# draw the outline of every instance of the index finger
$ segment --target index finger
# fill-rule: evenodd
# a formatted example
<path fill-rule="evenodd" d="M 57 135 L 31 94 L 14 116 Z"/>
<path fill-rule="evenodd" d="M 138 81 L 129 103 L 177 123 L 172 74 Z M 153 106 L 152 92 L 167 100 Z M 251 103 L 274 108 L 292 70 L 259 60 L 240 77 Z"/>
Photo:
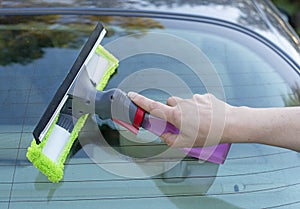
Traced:
<path fill-rule="evenodd" d="M 171 111 L 172 107 L 169 106 L 157 101 L 152 100 L 137 93 L 133 92 L 129 92 L 128 95 L 129 98 L 138 106 L 145 110 L 145 111 L 150 113 L 155 116 L 162 118 L 166 118 L 168 119 L 171 113 Z"/>

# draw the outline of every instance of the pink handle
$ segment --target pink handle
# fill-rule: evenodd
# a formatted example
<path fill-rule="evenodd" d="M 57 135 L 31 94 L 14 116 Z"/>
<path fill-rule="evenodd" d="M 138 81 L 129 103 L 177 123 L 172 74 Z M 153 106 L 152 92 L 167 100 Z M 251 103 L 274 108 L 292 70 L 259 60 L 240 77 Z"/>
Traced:
<path fill-rule="evenodd" d="M 224 163 L 230 148 L 230 144 L 220 144 L 218 145 L 201 148 L 195 147 L 197 148 L 183 148 L 181 149 L 184 153 L 188 155 L 202 160 L 209 161 L 215 163 L 220 164 Z M 164 133 L 169 132 L 174 134 L 178 134 L 180 132 L 179 129 L 172 124 L 160 118 L 153 116 L 149 114 L 145 114 L 145 117 L 143 121 L 142 127 L 147 130 L 159 136 L 160 136 Z"/>

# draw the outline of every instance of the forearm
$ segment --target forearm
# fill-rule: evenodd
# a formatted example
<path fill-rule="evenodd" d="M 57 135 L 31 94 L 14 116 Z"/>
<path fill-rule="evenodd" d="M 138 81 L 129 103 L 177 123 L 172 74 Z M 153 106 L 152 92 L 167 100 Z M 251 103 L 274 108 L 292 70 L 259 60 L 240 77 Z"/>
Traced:
<path fill-rule="evenodd" d="M 283 147 L 295 150 L 300 152 L 300 107 L 267 108 L 259 108 L 237 107 L 232 107 L 230 113 L 227 118 L 227 124 L 224 131 L 224 141 L 232 143 L 259 143 Z"/>

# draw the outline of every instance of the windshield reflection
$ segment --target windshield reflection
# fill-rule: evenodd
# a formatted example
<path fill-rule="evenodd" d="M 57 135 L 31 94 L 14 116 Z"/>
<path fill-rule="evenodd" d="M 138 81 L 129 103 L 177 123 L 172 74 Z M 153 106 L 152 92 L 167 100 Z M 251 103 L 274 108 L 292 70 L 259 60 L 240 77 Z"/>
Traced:
<path fill-rule="evenodd" d="M 150 18 L 132 17 L 127 18 L 117 17 L 106 17 L 85 16 L 85 23 L 83 24 L 80 16 L 44 15 L 46 16 L 4 16 L 0 17 L 0 27 L 5 28 L 0 31 L 0 65 L 5 66 L 14 63 L 25 65 L 31 63 L 32 61 L 43 57 L 46 48 L 59 48 L 80 49 L 98 21 L 100 21 L 108 26 L 106 28 L 108 32 L 106 38 L 117 34 L 120 36 L 136 33 L 144 33 L 153 28 L 164 28 L 158 21 Z M 112 21 L 116 27 L 117 25 L 119 30 L 115 32 L 116 28 L 109 26 Z"/>
<path fill-rule="evenodd" d="M 238 0 L 234 1 L 228 0 L 221 1 L 217 0 L 206 0 L 200 1 L 194 0 L 190 1 L 178 0 L 121 0 L 99 1 L 92 0 L 84 1 L 77 0 L 47 1 L 49 2 L 29 0 L 23 1 L 19 0 L 15 1 L 9 0 L 1 1 L 1 6 L 3 9 L 8 8 L 45 8 L 52 9 L 54 11 L 58 8 L 62 8 L 69 9 L 69 11 L 79 9 L 83 12 L 92 10 L 97 12 L 97 15 L 101 16 L 101 9 L 114 9 L 128 11 L 132 10 L 162 12 L 171 12 L 177 14 L 204 16 L 211 18 L 215 18 L 235 23 L 254 31 L 260 34 L 285 50 L 291 56 L 298 59 L 300 49 L 298 37 L 281 18 L 272 6 L 270 6 L 270 2 L 262 1 L 256 1 Z M 82 22 L 84 18 L 79 18 L 78 21 Z M 126 18 L 122 18 L 122 20 L 131 20 Z M 90 24 L 88 23 L 85 18 L 84 23 Z M 19 9 L 14 12 L 17 13 Z"/>

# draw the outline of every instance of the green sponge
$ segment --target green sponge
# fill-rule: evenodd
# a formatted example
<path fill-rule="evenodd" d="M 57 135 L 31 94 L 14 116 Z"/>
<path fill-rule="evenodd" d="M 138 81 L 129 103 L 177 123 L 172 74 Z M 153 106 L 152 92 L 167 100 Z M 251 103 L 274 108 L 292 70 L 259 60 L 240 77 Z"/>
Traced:
<path fill-rule="evenodd" d="M 60 153 L 58 159 L 55 161 L 52 160 L 47 156 L 43 153 L 43 149 L 45 146 L 50 136 L 59 117 L 59 114 L 56 118 L 49 129 L 41 143 L 37 144 L 34 139 L 29 147 L 26 155 L 29 160 L 37 168 L 45 175 L 47 176 L 50 181 L 56 183 L 60 181 L 63 177 L 64 173 L 64 164 L 71 149 L 74 142 L 77 138 L 80 131 L 84 125 L 89 115 L 90 114 L 85 114 L 78 119 L 69 137 L 67 142 Z M 99 45 L 96 50 L 96 53 L 100 56 L 104 58 L 109 62 L 102 77 L 99 83 L 97 84 L 96 89 L 102 91 L 107 84 L 111 76 L 115 71 L 118 66 L 118 60 L 110 53 L 103 47 Z"/>

